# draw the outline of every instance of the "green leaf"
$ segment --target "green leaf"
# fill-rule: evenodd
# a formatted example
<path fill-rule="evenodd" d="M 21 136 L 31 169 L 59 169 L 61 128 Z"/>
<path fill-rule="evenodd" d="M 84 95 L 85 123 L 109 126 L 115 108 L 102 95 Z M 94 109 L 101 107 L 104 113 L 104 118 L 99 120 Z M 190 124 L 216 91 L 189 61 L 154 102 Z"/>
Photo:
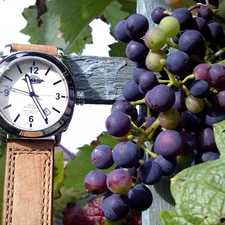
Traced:
<path fill-rule="evenodd" d="M 176 203 L 173 213 L 166 211 L 160 211 L 160 217 L 163 223 L 163 224 L 178 225 L 176 224 L 189 225 L 217 225 L 224 224 L 225 218 L 225 209 L 224 205 L 225 193 L 225 175 L 224 171 L 225 163 L 225 120 L 213 125 L 214 134 L 217 147 L 220 153 L 220 158 L 218 159 L 199 164 L 185 169 L 179 173 L 173 178 L 171 180 L 171 191 Z"/>
<path fill-rule="evenodd" d="M 59 29 L 63 34 L 65 41 L 68 45 L 66 49 L 66 52 L 71 52 L 72 45 L 73 46 L 75 46 L 75 42 L 77 41 L 79 36 L 81 35 L 92 20 L 100 15 L 104 9 L 111 1 L 112 0 L 87 0 L 83 1 L 77 0 L 78 1 L 72 0 L 55 0 L 53 5 L 52 10 L 53 11 L 60 16 L 60 24 Z M 83 37 L 83 41 L 87 40 Z M 83 42 L 84 44 L 87 42 Z"/>
<path fill-rule="evenodd" d="M 92 42 L 91 31 L 92 31 L 89 25 L 90 22 L 101 15 L 105 15 L 107 21 L 111 24 L 111 29 L 112 35 L 115 26 L 120 20 L 135 12 L 136 6 L 135 2 L 116 0 L 87 0 L 83 1 L 77 0 L 56 0 L 54 1 L 47 1 L 46 3 L 48 11 L 41 16 L 42 24 L 38 26 L 37 21 L 37 10 L 35 6 L 24 9 L 23 16 L 27 20 L 27 24 L 25 28 L 20 31 L 23 33 L 30 36 L 29 42 L 35 44 L 40 44 L 55 45 L 65 50 L 66 54 L 76 53 L 81 54 L 86 44 Z M 116 44 L 113 48 L 117 48 Z M 122 55 L 118 53 L 118 57 Z"/>
<path fill-rule="evenodd" d="M 27 20 L 27 24 L 25 28 L 23 28 L 20 32 L 26 35 L 29 35 L 30 37 L 29 42 L 32 43 L 37 43 L 39 36 L 37 34 L 37 28 L 38 30 L 36 18 L 37 17 L 37 13 L 36 8 L 30 7 L 29 8 L 25 8 L 22 14 L 25 19 Z"/>
<path fill-rule="evenodd" d="M 178 225 L 176 224 L 189 225 L 218 225 L 222 223 L 221 221 L 224 221 L 225 217 L 225 209 L 224 205 L 225 193 L 225 175 L 224 171 L 225 161 L 222 159 L 217 159 L 219 160 L 210 161 L 185 169 L 179 173 L 173 178 L 171 180 L 171 192 L 176 202 L 175 208 L 173 213 L 165 211 L 161 211 L 160 216 L 163 224 Z"/>
<path fill-rule="evenodd" d="M 214 132 L 216 145 L 220 152 L 220 155 L 224 156 L 225 154 L 225 120 L 223 121 L 222 121 L 218 123 L 213 125 Z"/>
<path fill-rule="evenodd" d="M 6 145 L 5 144 L 1 144 L 0 142 L 0 193 L 3 193 L 4 183 L 4 179 L 5 163 L 5 158 L 6 154 L 5 156 L 6 150 L 5 151 L 6 147 Z M 1 194 L 0 197 L 0 221 L 2 217 L 2 200 L 3 194 Z"/>
<path fill-rule="evenodd" d="M 55 162 L 53 163 L 55 164 L 54 167 L 54 198 L 56 198 L 60 196 L 60 194 L 59 192 L 61 187 L 63 183 L 64 175 L 64 162 L 63 155 L 62 151 L 58 150 L 57 149 L 54 153 Z"/>
<path fill-rule="evenodd" d="M 108 21 L 110 21 L 110 26 L 111 24 L 110 31 L 111 35 L 115 38 L 114 31 L 115 27 L 119 21 L 125 19 L 130 15 L 134 13 L 136 13 L 136 2 L 130 2 L 122 0 L 123 1 L 119 0 L 117 1 L 113 1 L 107 6 L 103 12 L 103 14 L 107 20 Z M 119 43 L 115 43 L 109 46 L 112 49 L 109 51 L 109 55 L 113 57 L 126 57 L 125 51 L 126 47 L 127 44 L 125 43 L 117 42 Z"/>

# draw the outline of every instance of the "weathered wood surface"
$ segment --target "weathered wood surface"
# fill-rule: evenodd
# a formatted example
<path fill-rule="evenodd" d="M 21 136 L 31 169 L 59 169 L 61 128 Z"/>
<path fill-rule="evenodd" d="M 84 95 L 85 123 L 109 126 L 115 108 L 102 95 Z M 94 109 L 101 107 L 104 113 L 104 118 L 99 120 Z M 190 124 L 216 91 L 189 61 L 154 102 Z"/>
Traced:
<path fill-rule="evenodd" d="M 117 100 L 122 98 L 122 88 L 124 84 L 127 80 L 131 79 L 133 70 L 136 64 L 126 58 L 108 57 L 82 56 L 76 56 L 70 55 L 65 58 L 70 67 L 74 77 L 76 89 L 84 92 L 85 96 L 85 103 L 92 104 L 111 104 Z"/>

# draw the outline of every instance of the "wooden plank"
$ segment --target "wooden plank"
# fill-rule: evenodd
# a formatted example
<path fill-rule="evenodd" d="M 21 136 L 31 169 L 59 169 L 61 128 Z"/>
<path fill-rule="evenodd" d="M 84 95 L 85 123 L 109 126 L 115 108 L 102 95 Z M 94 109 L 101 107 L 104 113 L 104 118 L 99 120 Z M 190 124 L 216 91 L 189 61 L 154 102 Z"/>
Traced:
<path fill-rule="evenodd" d="M 108 57 L 82 56 L 78 56 L 68 55 L 65 59 L 69 65 L 74 76 L 75 84 L 77 90 L 84 92 L 85 96 L 85 103 L 92 104 L 111 104 L 117 100 L 123 98 L 122 93 L 122 88 L 124 84 L 127 80 L 131 79 L 133 70 L 136 64 L 126 58 Z"/>

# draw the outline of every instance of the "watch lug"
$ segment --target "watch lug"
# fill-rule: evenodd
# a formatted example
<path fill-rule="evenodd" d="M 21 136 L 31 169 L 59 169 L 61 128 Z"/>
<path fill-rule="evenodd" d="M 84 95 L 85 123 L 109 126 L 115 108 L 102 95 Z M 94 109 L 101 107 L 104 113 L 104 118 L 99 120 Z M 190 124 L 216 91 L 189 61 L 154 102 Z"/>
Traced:
<path fill-rule="evenodd" d="M 56 134 L 54 140 L 55 138 L 54 143 L 55 141 L 55 146 L 56 146 L 60 145 L 61 141 L 61 139 L 62 133 L 58 133 L 60 134 Z"/>
<path fill-rule="evenodd" d="M 4 49 L 2 56 L 3 58 L 7 56 L 11 53 L 11 44 L 7 44 Z"/>

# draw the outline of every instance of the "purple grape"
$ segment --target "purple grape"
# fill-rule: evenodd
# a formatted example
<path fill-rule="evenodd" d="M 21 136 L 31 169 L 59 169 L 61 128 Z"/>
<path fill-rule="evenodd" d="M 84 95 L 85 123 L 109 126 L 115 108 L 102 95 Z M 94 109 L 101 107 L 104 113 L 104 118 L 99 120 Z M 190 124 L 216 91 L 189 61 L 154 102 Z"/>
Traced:
<path fill-rule="evenodd" d="M 154 145 L 154 151 L 156 154 L 160 154 L 166 158 L 173 158 L 179 155 L 183 148 L 183 140 L 181 136 L 178 131 L 172 130 L 163 130 L 163 131 L 159 133 L 155 140 Z"/>
<path fill-rule="evenodd" d="M 169 16 L 163 12 L 165 12 L 167 10 L 163 7 L 155 7 L 151 12 L 151 19 L 154 23 L 159 24 L 162 19 L 166 16 Z"/>
<path fill-rule="evenodd" d="M 95 147 L 92 152 L 91 155 L 92 164 L 96 167 L 100 169 L 106 169 L 112 166 L 114 163 L 112 155 L 112 149 L 107 145 L 100 145 L 96 147 Z"/>
<path fill-rule="evenodd" d="M 158 84 L 157 78 L 155 74 L 153 72 L 149 71 L 146 71 L 142 73 L 139 78 L 139 86 L 143 91 L 148 92 L 146 91 L 150 90 Z"/>
<path fill-rule="evenodd" d="M 143 37 L 147 31 L 149 27 L 149 23 L 147 19 L 144 15 L 136 13 L 129 16 L 126 21 L 126 33 L 133 39 L 139 39 Z"/>
<path fill-rule="evenodd" d="M 209 88 L 210 88 L 208 83 L 204 80 L 196 80 L 190 85 L 190 89 L 191 95 L 195 97 L 196 98 L 202 98 L 207 97 L 207 96 L 209 93 Z"/>
<path fill-rule="evenodd" d="M 113 105 L 112 104 L 111 113 L 116 112 L 122 112 L 130 116 L 132 120 L 132 121 L 136 121 L 137 117 L 138 117 L 138 113 L 136 108 L 132 106 L 132 104 L 127 100 L 117 100 Z"/>
<path fill-rule="evenodd" d="M 144 66 L 142 65 L 135 65 L 137 66 L 133 69 L 132 74 L 132 78 L 138 85 L 139 83 L 139 79 L 140 75 L 144 72 L 149 71 L 145 65 Z"/>
<path fill-rule="evenodd" d="M 213 132 L 212 128 L 207 127 L 195 133 L 196 137 L 197 147 L 198 151 L 207 150 L 215 150 L 217 149 L 214 136 L 214 132 Z"/>
<path fill-rule="evenodd" d="M 198 11 L 198 17 L 201 17 L 202 18 L 207 22 L 211 21 L 213 17 L 213 13 L 212 9 L 207 6 L 201 6 L 199 10 Z"/>
<path fill-rule="evenodd" d="M 137 175 L 139 180 L 145 184 L 150 185 L 158 183 L 162 177 L 162 170 L 160 166 L 160 165 L 155 162 L 151 160 L 147 160 L 149 161 L 146 161 L 142 164 L 141 165 L 138 170 Z"/>
<path fill-rule="evenodd" d="M 185 52 L 189 55 L 197 55 L 201 54 L 204 49 L 205 51 L 205 45 L 204 40 L 202 35 L 199 31 L 195 30 L 187 30 L 180 36 L 178 44 L 179 50 Z"/>
<path fill-rule="evenodd" d="M 109 133 L 110 134 L 115 137 L 122 137 L 126 135 L 127 135 L 131 128 L 131 122 L 127 115 L 125 113 L 119 112 L 113 112 L 115 113 L 111 113 L 107 118 L 105 124 L 106 128 Z"/>
<path fill-rule="evenodd" d="M 159 164 L 162 170 L 163 174 L 163 176 L 168 176 L 175 172 L 176 166 L 176 160 L 173 158 L 168 159 L 159 154 L 154 160 L 154 162 Z"/>
<path fill-rule="evenodd" d="M 216 94 L 214 96 L 214 100 L 216 105 L 220 108 L 224 110 L 225 110 L 225 89 L 224 91 L 220 91 Z"/>
<path fill-rule="evenodd" d="M 213 126 L 213 124 L 217 123 L 223 120 L 225 120 L 225 110 L 221 109 L 216 106 L 212 106 L 207 109 L 207 111 L 205 121 L 208 126 L 211 127 Z"/>
<path fill-rule="evenodd" d="M 132 40 L 127 44 L 126 49 L 126 53 L 127 59 L 128 57 L 131 61 L 138 62 L 145 62 L 145 60 L 148 54 L 149 50 L 142 39 L 140 40 Z"/>
<path fill-rule="evenodd" d="M 127 192 L 127 195 L 130 200 L 131 204 L 131 209 L 138 211 L 144 211 L 148 209 L 151 205 L 153 200 L 153 197 L 151 192 L 146 186 L 141 183 L 136 185 Z"/>
<path fill-rule="evenodd" d="M 182 51 L 174 51 L 169 54 L 166 60 L 166 67 L 172 74 L 182 76 L 186 75 L 186 73 L 190 70 L 191 66 L 191 61 L 188 54 Z"/>
<path fill-rule="evenodd" d="M 223 27 L 217 22 L 210 22 L 212 23 L 208 23 L 207 30 L 204 36 L 206 40 L 213 43 L 214 42 L 218 41 L 223 38 Z"/>
<path fill-rule="evenodd" d="M 203 151 L 202 151 L 198 153 L 195 157 L 195 165 L 209 161 L 219 159 L 220 156 L 219 153 L 213 151 L 207 150 Z"/>
<path fill-rule="evenodd" d="M 160 85 L 157 85 L 149 91 L 147 92 L 145 96 L 145 100 L 146 104 L 150 107 L 150 109 L 154 110 L 158 112 L 163 112 L 169 110 L 173 105 L 175 101 L 175 95 L 174 90 L 166 85 L 162 84 L 158 84 Z"/>
<path fill-rule="evenodd" d="M 188 9 L 184 8 L 176 8 L 178 9 L 174 9 L 171 15 L 171 16 L 175 18 L 179 21 L 180 25 L 180 30 L 186 30 L 192 22 L 192 15 L 190 11 Z"/>
<path fill-rule="evenodd" d="M 201 63 L 197 65 L 196 65 L 193 70 L 193 74 L 194 74 L 196 80 L 202 79 L 200 80 L 206 80 L 206 73 L 210 66 L 210 65 L 205 63 Z"/>
<path fill-rule="evenodd" d="M 122 93 L 124 98 L 129 101 L 136 101 L 142 98 L 143 98 L 142 92 L 141 94 L 139 90 L 139 85 L 132 79 L 127 81 L 126 81 L 122 89 Z"/>
<path fill-rule="evenodd" d="M 199 31 L 203 36 L 207 30 L 207 23 L 203 18 L 199 17 L 195 17 L 195 19 L 194 17 L 190 26 L 190 30 L 191 29 Z"/>
<path fill-rule="evenodd" d="M 181 153 L 180 151 L 180 155 L 188 155 L 192 153 L 193 153 L 196 148 L 197 144 L 195 137 L 193 134 L 187 131 L 180 131 L 179 133 L 182 138 L 183 142 L 183 147 Z"/>
<path fill-rule="evenodd" d="M 114 146 L 112 155 L 113 157 L 114 162 L 120 167 L 126 168 L 130 168 L 135 166 L 138 164 L 140 157 L 140 152 L 137 146 L 137 145 L 132 142 L 128 141 L 123 141 L 121 142 L 120 142 Z"/>
<path fill-rule="evenodd" d="M 131 39 L 126 32 L 126 20 L 122 20 L 118 22 L 116 26 L 114 31 L 116 39 L 117 39 L 121 42 L 126 43 L 128 43 L 132 40 Z"/>
<path fill-rule="evenodd" d="M 177 110 L 180 114 L 184 111 L 186 110 L 186 103 L 185 105 L 186 97 L 187 97 L 184 91 L 182 90 L 177 90 L 179 91 L 175 91 L 175 101 L 173 106 L 171 107 Z"/>
<path fill-rule="evenodd" d="M 108 188 L 112 193 L 119 194 L 124 194 L 131 188 L 132 184 L 132 178 L 128 171 L 127 171 L 122 168 L 118 168 L 113 170 L 107 175 L 106 184 Z"/>
<path fill-rule="evenodd" d="M 87 192 L 93 194 L 100 194 L 106 191 L 107 190 L 106 181 L 107 176 L 102 171 L 98 170 L 92 170 L 94 171 L 90 171 L 85 177 L 84 182 L 84 186 Z"/>
<path fill-rule="evenodd" d="M 101 204 L 101 209 L 104 215 L 108 220 L 113 221 L 119 221 L 127 217 L 130 212 L 130 199 L 125 195 L 112 194 L 104 198 Z"/>
<path fill-rule="evenodd" d="M 208 83 L 210 87 L 218 88 L 220 89 L 224 89 L 225 83 L 225 68 L 221 65 L 217 64 L 213 64 L 215 65 L 210 66 L 206 72 L 206 80 Z"/>
<path fill-rule="evenodd" d="M 184 130 L 191 132 L 195 132 L 203 128 L 204 122 L 204 120 L 201 115 L 200 117 L 198 114 L 194 114 L 189 111 L 190 110 L 186 110 L 181 114 L 180 121 L 181 125 Z"/>

